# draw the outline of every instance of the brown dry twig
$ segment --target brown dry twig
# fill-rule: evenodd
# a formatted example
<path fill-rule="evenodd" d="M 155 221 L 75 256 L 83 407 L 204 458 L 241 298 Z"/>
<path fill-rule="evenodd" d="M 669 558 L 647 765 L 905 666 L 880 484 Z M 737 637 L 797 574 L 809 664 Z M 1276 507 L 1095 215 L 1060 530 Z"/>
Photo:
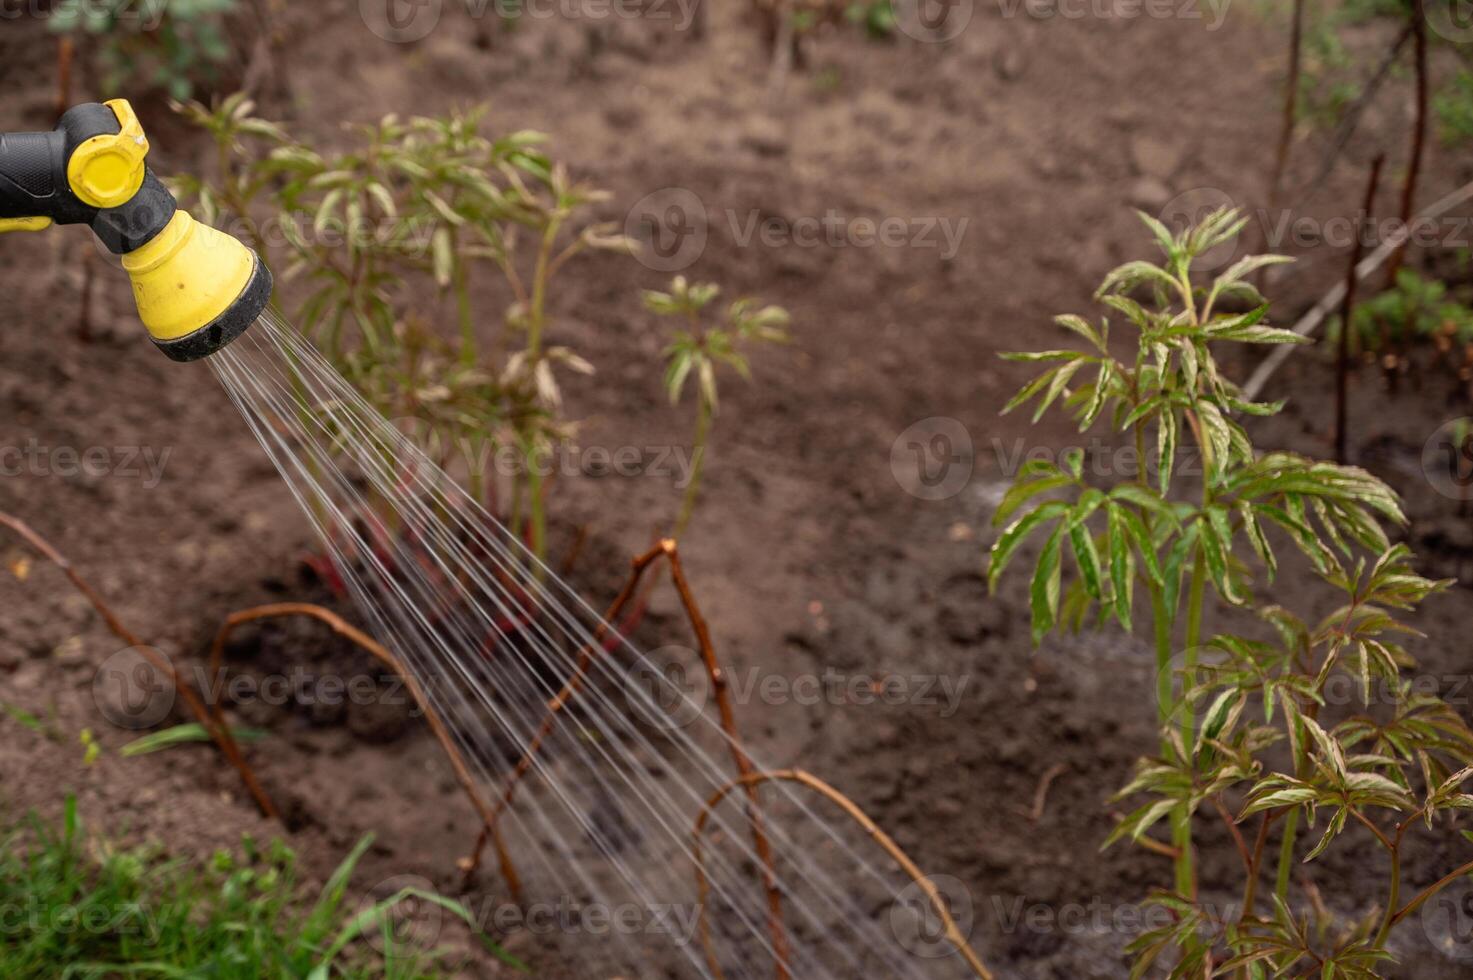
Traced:
<path fill-rule="evenodd" d="M 1054 781 L 1069 770 L 1065 763 L 1055 763 L 1043 773 L 1036 788 L 1031 808 L 1026 813 L 1032 823 L 1038 823 L 1044 814 L 1049 791 Z"/>
<path fill-rule="evenodd" d="M 265 605 L 235 612 L 228 616 L 213 640 L 207 673 L 213 690 L 218 688 L 226 644 L 236 629 L 248 623 L 269 619 L 302 616 L 314 619 L 326 625 L 337 635 L 347 639 L 393 670 L 403 681 L 423 713 L 435 737 L 449 760 L 457 779 L 481 818 L 484 826 L 491 829 L 503 874 L 514 898 L 519 898 L 521 891 L 520 881 L 499 835 L 495 833 L 493 811 L 483 799 L 467 764 L 451 738 L 448 728 L 430 703 L 417 679 L 382 645 L 326 608 L 308 603 L 280 603 Z M 224 727 L 223 711 L 217 703 L 215 707 L 217 723 Z"/>
<path fill-rule="evenodd" d="M 192 687 L 181 677 L 166 657 L 126 627 L 99 595 L 59 551 L 24 522 L 4 512 L 0 512 L 0 524 L 10 529 L 61 570 L 101 617 L 109 631 L 133 649 L 166 678 L 197 720 L 206 730 L 237 772 L 263 814 L 269 818 L 279 820 L 279 813 L 243 756 L 229 729 L 212 714 Z"/>
<path fill-rule="evenodd" d="M 708 966 L 717 978 L 723 977 L 715 952 L 704 913 L 709 891 L 701 845 L 705 828 L 713 811 L 738 784 L 751 789 L 762 783 L 776 781 L 797 783 L 820 794 L 838 807 L 864 830 L 867 835 L 890 856 L 924 893 L 940 918 L 948 939 L 962 956 L 975 975 L 983 980 L 993 980 L 994 976 L 971 946 L 951 915 L 945 898 L 906 853 L 857 804 L 831 785 L 803 770 L 790 769 L 746 774 L 724 785 L 709 798 L 697 820 L 694 830 L 694 857 L 698 888 L 697 917 Z"/>
<path fill-rule="evenodd" d="M 479 868 L 483 851 L 488 841 L 494 838 L 499 841 L 499 817 L 513 802 L 517 788 L 530 769 L 543 744 L 552 732 L 558 715 L 581 687 L 598 648 L 607 636 L 610 623 L 619 617 L 634 594 L 645 572 L 652 563 L 665 552 L 658 546 L 632 560 L 630 577 L 594 632 L 593 643 L 585 645 L 577 654 L 572 675 L 549 703 L 539 728 L 507 780 L 500 798 L 492 808 L 488 820 L 482 829 L 472 852 L 463 865 L 463 885 L 467 887 Z M 503 858 L 502 864 L 504 873 L 509 862 Z M 504 856 L 506 850 L 498 843 L 499 849 Z"/>
<path fill-rule="evenodd" d="M 634 559 L 629 579 L 593 635 L 594 642 L 579 650 L 573 674 L 550 702 L 539 731 L 511 774 L 487 829 L 494 832 L 497 818 L 512 801 L 517 787 L 555 724 L 556 715 L 564 709 L 581 687 L 589 666 L 608 633 L 609 623 L 618 617 L 635 593 L 646 570 L 660 557 L 665 557 L 685 612 L 698 641 L 702 658 L 718 708 L 721 726 L 740 777 L 744 781 L 756 773 L 738 733 L 725 674 L 716 657 L 709 629 L 686 578 L 675 540 L 666 537 L 650 550 Z M 777 963 L 777 980 L 789 980 L 789 954 L 783 920 L 781 891 L 777 883 L 773 852 L 762 819 L 756 785 L 746 781 L 748 815 L 768 903 L 768 926 Z M 485 831 L 474 853 L 470 871 L 474 870 L 485 842 Z"/>

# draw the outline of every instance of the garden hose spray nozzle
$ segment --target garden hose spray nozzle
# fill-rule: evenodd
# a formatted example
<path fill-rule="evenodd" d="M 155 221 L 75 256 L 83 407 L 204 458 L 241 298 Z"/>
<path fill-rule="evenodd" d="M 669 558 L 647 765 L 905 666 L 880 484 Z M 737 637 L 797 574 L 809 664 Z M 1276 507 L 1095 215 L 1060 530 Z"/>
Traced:
<path fill-rule="evenodd" d="M 123 99 L 82 105 L 70 109 L 52 132 L 0 134 L 0 231 L 38 231 L 56 224 L 88 224 L 129 273 L 140 318 L 158 347 L 173 360 L 190 361 L 210 356 L 244 332 L 266 307 L 272 292 L 272 277 L 258 255 L 243 243 L 190 217 L 146 165 L 149 144 L 130 105 Z"/>

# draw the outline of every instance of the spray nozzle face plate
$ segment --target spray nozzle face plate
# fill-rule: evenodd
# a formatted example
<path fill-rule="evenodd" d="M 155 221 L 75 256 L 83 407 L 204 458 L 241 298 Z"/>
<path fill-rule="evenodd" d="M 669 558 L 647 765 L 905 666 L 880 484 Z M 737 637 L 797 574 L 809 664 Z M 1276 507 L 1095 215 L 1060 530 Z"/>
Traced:
<path fill-rule="evenodd" d="M 253 261 L 252 273 L 244 289 L 226 309 L 206 325 L 184 336 L 170 340 L 154 339 L 155 345 L 172 360 L 184 362 L 198 360 L 212 355 L 236 339 L 252 325 L 268 305 L 273 291 L 273 278 L 265 265 L 253 251 L 246 249 Z"/>

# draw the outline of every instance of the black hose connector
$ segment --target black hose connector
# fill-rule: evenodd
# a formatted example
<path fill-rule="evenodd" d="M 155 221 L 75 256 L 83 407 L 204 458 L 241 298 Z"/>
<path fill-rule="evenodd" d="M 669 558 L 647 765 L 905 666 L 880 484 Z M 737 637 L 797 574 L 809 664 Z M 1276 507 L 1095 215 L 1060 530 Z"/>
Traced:
<path fill-rule="evenodd" d="M 113 254 L 126 254 L 147 243 L 166 227 L 178 208 L 174 197 L 148 169 L 136 193 L 116 207 L 96 207 L 79 198 L 67 174 L 75 152 L 93 138 L 120 134 L 123 125 L 110 106 L 90 102 L 69 109 L 52 132 L 0 134 L 0 221 L 33 218 L 48 218 L 56 224 L 88 224 Z"/>

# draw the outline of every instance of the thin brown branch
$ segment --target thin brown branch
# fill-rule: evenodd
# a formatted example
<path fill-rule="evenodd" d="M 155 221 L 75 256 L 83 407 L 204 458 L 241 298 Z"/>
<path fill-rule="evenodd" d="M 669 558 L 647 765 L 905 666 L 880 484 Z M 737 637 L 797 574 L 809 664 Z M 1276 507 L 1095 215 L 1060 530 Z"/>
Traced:
<path fill-rule="evenodd" d="M 1251 873 L 1253 869 L 1253 858 L 1245 840 L 1234 819 L 1218 795 L 1212 795 L 1211 801 L 1216 811 L 1229 831 L 1247 872 Z"/>
<path fill-rule="evenodd" d="M 71 107 L 73 68 L 75 57 L 75 40 L 72 36 L 63 34 L 57 40 L 57 90 L 56 115 L 58 119 Z"/>
<path fill-rule="evenodd" d="M 716 657 L 708 626 L 700 611 L 685 575 L 674 538 L 665 538 L 659 544 L 666 556 L 672 579 L 696 636 L 718 709 L 721 726 L 727 738 L 733 762 L 740 777 L 744 779 L 753 775 L 755 770 L 739 736 L 734 713 L 729 696 L 727 678 Z M 744 782 L 754 846 L 760 863 L 768 902 L 769 930 L 772 938 L 778 980 L 789 980 L 787 940 L 783 925 L 781 892 L 777 883 L 771 846 L 764 828 L 756 782 Z"/>
<path fill-rule="evenodd" d="M 1379 827 L 1356 809 L 1350 808 L 1350 814 L 1371 831 L 1376 838 L 1389 853 L 1395 853 L 1397 848 Z"/>
<path fill-rule="evenodd" d="M 1263 856 L 1266 848 L 1269 829 L 1276 815 L 1273 811 L 1264 811 L 1252 851 L 1245 887 L 1241 917 L 1241 921 L 1246 921 L 1253 913 Z"/>
<path fill-rule="evenodd" d="M 104 621 L 109 631 L 133 649 L 166 678 L 198 721 L 202 725 L 237 772 L 262 813 L 270 819 L 280 820 L 279 813 L 240 751 L 227 725 L 217 722 L 193 688 L 181 677 L 167 658 L 124 625 L 100 596 L 59 551 L 24 522 L 4 512 L 0 512 L 0 524 L 10 529 L 61 570 Z"/>
<path fill-rule="evenodd" d="M 265 605 L 235 612 L 228 616 L 213 640 L 208 667 L 211 689 L 217 689 L 226 645 L 234 631 L 245 624 L 262 620 L 298 616 L 312 618 L 326 625 L 337 635 L 350 641 L 390 668 L 400 677 L 422 711 L 435 737 L 449 760 L 457 779 L 480 816 L 484 827 L 492 827 L 494 820 L 493 811 L 482 798 L 469 768 L 450 735 L 448 728 L 433 707 L 416 677 L 388 650 L 372 638 L 331 611 L 315 604 L 299 603 L 281 603 Z M 504 877 L 514 898 L 520 896 L 520 882 L 499 836 L 494 835 Z M 223 708 L 216 702 L 216 721 L 224 727 Z"/>
<path fill-rule="evenodd" d="M 644 573 L 653 562 L 664 554 L 663 548 L 657 546 L 632 561 L 630 575 L 622 590 L 608 609 L 593 635 L 593 642 L 583 646 L 577 653 L 573 672 L 555 696 L 548 702 L 547 709 L 538 731 L 519 760 L 503 789 L 501 797 L 492 809 L 491 820 L 493 824 L 513 801 L 517 787 L 530 769 L 541 747 L 554 729 L 557 716 L 580 690 L 592 662 L 608 632 L 610 623 L 618 618 L 634 594 Z"/>
<path fill-rule="evenodd" d="M 593 659 L 608 633 L 609 625 L 618 618 L 635 594 L 642 577 L 650 565 L 665 553 L 661 547 L 657 546 L 632 560 L 630 577 L 594 632 L 593 643 L 585 645 L 576 656 L 573 673 L 547 705 L 547 710 L 537 732 L 509 776 L 498 801 L 493 805 L 489 819 L 483 826 L 471 854 L 463 863 L 463 884 L 467 887 L 479 869 L 483 852 L 488 842 L 495 842 L 505 876 L 510 865 L 500 836 L 499 818 L 512 803 L 519 785 L 529 771 L 542 746 L 554 729 L 557 716 L 581 688 Z M 514 871 L 508 881 L 516 879 Z"/>
<path fill-rule="evenodd" d="M 1049 790 L 1055 780 L 1069 770 L 1065 763 L 1055 763 L 1042 774 L 1035 790 L 1034 796 L 1031 807 L 1027 814 L 1032 823 L 1038 823 L 1044 814 Z"/>
<path fill-rule="evenodd" d="M 694 831 L 694 856 L 698 887 L 697 916 L 709 966 L 718 978 L 722 976 L 704 914 L 709 888 L 702 855 L 702 843 L 705 828 L 716 807 L 739 785 L 751 789 L 765 782 L 779 781 L 796 783 L 818 793 L 833 803 L 862 828 L 867 835 L 890 856 L 924 893 L 942 921 L 947 937 L 967 963 L 975 975 L 983 980 L 993 980 L 994 976 L 971 946 L 951 915 L 946 899 L 903 850 L 854 802 L 832 786 L 810 773 L 792 769 L 745 774 L 719 788 L 707 801 L 697 820 Z"/>
<path fill-rule="evenodd" d="M 1413 34 L 1413 25 L 1408 23 L 1381 61 L 1376 70 L 1362 88 L 1361 93 L 1342 115 L 1330 148 L 1325 155 L 1316 174 L 1301 188 L 1305 192 L 1321 187 L 1357 128 L 1360 118 L 1386 80 L 1402 49 Z"/>
<path fill-rule="evenodd" d="M 1427 54 L 1427 29 L 1424 0 L 1412 0 L 1412 17 L 1416 78 L 1416 105 L 1408 166 L 1402 188 L 1400 217 L 1403 225 L 1409 227 L 1412 220 L 1417 183 L 1421 168 L 1426 138 L 1429 92 Z M 1407 238 L 1393 252 L 1387 265 L 1386 289 L 1394 286 L 1405 255 Z"/>
<path fill-rule="evenodd" d="M 1349 350 L 1357 279 L 1356 271 L 1363 257 L 1365 223 L 1372 212 L 1385 154 L 1378 154 L 1373 161 L 1361 212 L 1356 216 L 1354 237 L 1347 273 L 1341 317 L 1341 333 L 1337 350 L 1335 420 L 1335 449 L 1337 462 L 1347 465 Z"/>
<path fill-rule="evenodd" d="M 1294 0 L 1291 27 L 1287 78 L 1285 84 L 1279 137 L 1277 143 L 1269 190 L 1269 209 L 1275 209 L 1278 203 L 1292 143 L 1292 138 L 1297 119 L 1297 103 L 1300 81 L 1304 10 L 1304 0 Z"/>
<path fill-rule="evenodd" d="M 1437 881 L 1425 889 L 1404 906 L 1391 917 L 1390 924 L 1392 928 L 1408 915 L 1418 910 L 1425 902 L 1444 888 L 1465 876 L 1473 874 L 1473 861 L 1470 861 Z"/>

